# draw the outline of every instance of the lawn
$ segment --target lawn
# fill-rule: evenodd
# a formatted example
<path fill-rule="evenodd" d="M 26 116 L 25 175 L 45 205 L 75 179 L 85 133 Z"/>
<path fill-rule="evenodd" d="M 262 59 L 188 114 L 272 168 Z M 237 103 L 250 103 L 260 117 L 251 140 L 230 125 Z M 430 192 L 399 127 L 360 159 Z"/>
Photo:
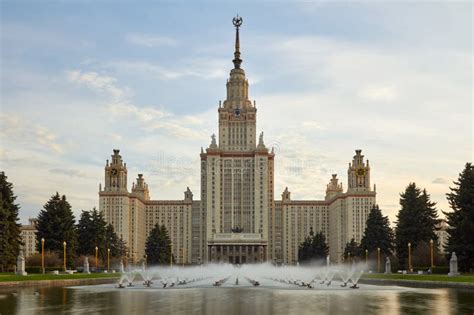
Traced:
<path fill-rule="evenodd" d="M 419 275 L 415 274 L 413 275 L 393 274 L 389 275 L 383 274 L 366 274 L 361 278 L 370 279 L 378 279 L 399 280 L 403 280 L 426 281 L 430 281 L 453 282 L 461 282 L 474 283 L 474 274 L 463 275 L 456 277 L 450 277 L 446 275 Z"/>
<path fill-rule="evenodd" d="M 55 275 L 51 274 L 30 274 L 26 276 L 21 276 L 10 273 L 11 274 L 1 273 L 0 276 L 0 282 L 19 281 L 29 281 L 50 280 L 54 280 L 77 279 L 87 279 L 110 278 L 116 278 L 120 277 L 120 273 L 111 273 L 107 274 L 103 273 L 81 274 L 76 274 L 72 275 L 66 274 Z"/>

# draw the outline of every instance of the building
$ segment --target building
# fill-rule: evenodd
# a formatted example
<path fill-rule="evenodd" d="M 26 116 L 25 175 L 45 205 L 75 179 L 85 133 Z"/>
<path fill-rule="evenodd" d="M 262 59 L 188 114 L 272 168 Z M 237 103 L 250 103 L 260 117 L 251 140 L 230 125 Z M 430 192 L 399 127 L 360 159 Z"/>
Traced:
<path fill-rule="evenodd" d="M 249 84 L 242 66 L 239 31 L 243 19 L 236 17 L 233 21 L 236 31 L 233 67 L 226 85 L 226 99 L 217 106 L 218 122 L 218 136 L 212 135 L 210 145 L 200 153 L 201 169 L 200 201 L 194 200 L 192 192 L 187 187 L 182 200 L 150 200 L 148 186 L 140 173 L 129 193 L 127 186 L 127 168 L 118 150 L 114 150 L 111 161 L 107 160 L 105 168 L 105 185 L 99 189 L 100 209 L 108 223 L 112 224 L 118 234 L 127 244 L 130 250 L 129 256 L 134 262 L 143 258 L 146 237 L 155 223 L 164 224 L 170 233 L 174 255 L 178 262 L 190 263 L 215 262 L 246 263 L 268 261 L 291 264 L 297 263 L 298 246 L 311 231 L 324 233 L 328 241 L 331 259 L 339 262 L 346 243 L 353 238 L 358 242 L 362 238 L 369 211 L 376 201 L 375 185 L 371 190 L 369 160 L 365 161 L 361 150 L 357 150 L 348 168 L 348 188 L 345 193 L 335 173 L 330 180 L 324 200 L 292 200 L 288 188 L 283 192 L 281 200 L 274 200 L 274 171 L 275 155 L 273 149 L 265 146 L 263 132 L 257 132 L 257 105 L 249 97 Z"/>
<path fill-rule="evenodd" d="M 31 218 L 29 218 L 29 224 L 27 225 L 22 225 L 20 229 L 20 233 L 21 239 L 23 243 L 22 249 L 24 254 L 24 257 L 28 257 L 34 254 L 38 254 L 37 246 L 38 240 L 37 242 L 36 235 L 37 230 L 36 227 L 37 219 Z"/>

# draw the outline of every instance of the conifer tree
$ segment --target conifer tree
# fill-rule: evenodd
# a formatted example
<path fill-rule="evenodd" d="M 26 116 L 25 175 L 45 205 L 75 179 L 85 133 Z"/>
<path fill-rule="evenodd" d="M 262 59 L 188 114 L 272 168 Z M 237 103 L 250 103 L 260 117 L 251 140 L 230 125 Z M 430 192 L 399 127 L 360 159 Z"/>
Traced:
<path fill-rule="evenodd" d="M 392 229 L 391 229 L 388 216 L 383 216 L 381 211 L 378 205 L 374 205 L 371 209 L 366 223 L 366 226 L 363 237 L 362 236 L 360 247 L 361 251 L 365 253 L 365 249 L 370 253 L 377 251 L 377 248 L 380 248 L 382 254 L 386 256 L 391 254 L 393 250 L 394 246 L 394 234 Z"/>
<path fill-rule="evenodd" d="M 44 206 L 38 217 L 36 238 L 39 240 L 44 237 L 45 241 L 45 250 L 55 252 L 62 258 L 63 252 L 63 242 L 66 242 L 67 264 L 68 266 L 72 266 L 76 250 L 77 234 L 75 223 L 75 219 L 69 203 L 66 199 L 66 195 L 60 196 L 58 192 L 50 198 Z M 41 251 L 41 242 L 38 242 L 38 251 Z"/>
<path fill-rule="evenodd" d="M 160 226 L 161 225 L 156 224 L 150 233 L 146 241 L 145 247 L 145 251 L 147 256 L 148 264 L 152 265 L 163 264 L 169 264 L 171 257 L 171 241 L 168 235 L 167 229 L 164 225 Z"/>
<path fill-rule="evenodd" d="M 329 247 L 326 242 L 326 238 L 322 232 L 318 232 L 320 233 L 316 233 L 313 239 L 312 246 L 312 257 L 315 259 L 326 259 L 326 258 L 329 253 Z"/>
<path fill-rule="evenodd" d="M 17 257 L 19 253 L 20 247 L 22 244 L 20 233 L 20 224 L 18 224 L 18 215 L 20 207 L 15 202 L 17 197 L 14 195 L 12 183 L 7 181 L 7 177 L 4 172 L 0 172 L 0 270 L 3 272 L 15 265 Z"/>
<path fill-rule="evenodd" d="M 428 243 L 432 238 L 435 242 L 437 239 L 435 232 L 436 226 L 440 221 L 437 217 L 437 212 L 435 208 L 435 203 L 431 202 L 426 190 L 421 191 L 414 183 L 410 183 L 406 188 L 405 192 L 401 194 L 400 203 L 401 209 L 397 215 L 397 225 L 395 230 L 396 240 L 396 249 L 399 262 L 401 266 L 407 265 L 408 249 L 408 243 L 412 244 L 410 249 L 415 250 L 418 245 L 422 243 Z"/>
<path fill-rule="evenodd" d="M 361 257 L 361 249 L 360 245 L 356 242 L 354 238 L 352 238 L 350 242 L 346 243 L 346 245 L 344 251 L 344 260 L 346 261 L 359 257 Z"/>
<path fill-rule="evenodd" d="M 450 188 L 451 192 L 446 195 L 449 202 L 452 212 L 444 212 L 447 218 L 448 228 L 448 239 L 446 249 L 448 260 L 452 252 L 456 252 L 458 259 L 458 266 L 461 271 L 474 271 L 474 167 L 471 163 L 467 163 L 464 169 L 459 175 L 458 180 L 454 182 L 454 187 Z"/>

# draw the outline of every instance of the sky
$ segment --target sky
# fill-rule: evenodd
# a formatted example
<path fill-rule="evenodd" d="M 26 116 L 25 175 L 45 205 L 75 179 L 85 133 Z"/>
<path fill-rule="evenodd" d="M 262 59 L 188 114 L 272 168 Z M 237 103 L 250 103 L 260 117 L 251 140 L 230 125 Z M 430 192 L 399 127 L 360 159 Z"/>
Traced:
<path fill-rule="evenodd" d="M 14 185 L 22 223 L 35 216 L 55 191 L 67 196 L 77 218 L 82 211 L 98 207 L 99 183 L 103 182 L 105 161 L 118 148 L 128 168 L 129 189 L 138 173 L 143 173 L 153 199 L 182 199 L 187 186 L 199 197 L 199 152 L 210 144 L 212 134 L 217 132 L 217 106 L 225 97 L 225 84 L 232 67 L 234 32 L 231 20 L 237 13 L 244 18 L 240 35 L 243 66 L 250 83 L 250 96 L 257 104 L 257 130 L 264 131 L 265 145 L 276 148 L 275 193 L 278 200 L 287 186 L 295 199 L 323 199 L 331 174 L 336 173 L 346 189 L 348 164 L 358 148 L 370 160 L 372 180 L 377 186 L 377 203 L 393 223 L 399 208 L 400 194 L 411 181 L 426 189 L 439 210 L 450 210 L 445 195 L 466 163 L 473 161 L 473 48 L 473 5 L 469 2 L 396 1 L 388 2 L 208 1 L 204 2 L 98 1 L 1 1 L 1 31 L 0 167 Z"/>

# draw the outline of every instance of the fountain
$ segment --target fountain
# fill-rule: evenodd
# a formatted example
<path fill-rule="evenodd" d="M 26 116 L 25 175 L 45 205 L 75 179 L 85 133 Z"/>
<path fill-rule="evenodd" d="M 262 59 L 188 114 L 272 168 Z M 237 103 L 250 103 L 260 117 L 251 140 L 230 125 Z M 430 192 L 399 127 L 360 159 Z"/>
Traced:
<path fill-rule="evenodd" d="M 256 287 L 261 288 L 284 287 L 292 287 L 296 289 L 317 290 L 332 290 L 359 289 L 358 282 L 363 273 L 363 266 L 354 262 L 350 265 L 328 264 L 328 256 L 324 265 L 284 266 L 279 267 L 269 264 L 246 264 L 236 267 L 230 264 L 211 264 L 203 266 L 189 266 L 185 267 L 177 266 L 147 266 L 145 272 L 142 268 L 129 271 L 122 274 L 117 287 L 122 289 L 133 288 L 135 276 L 139 275 L 144 287 L 152 289 L 176 289 L 194 287 L 216 287 Z M 154 286 L 157 281 L 160 285 Z M 247 281 L 241 281 L 242 277 Z M 319 283 L 324 285 L 320 287 Z"/>

